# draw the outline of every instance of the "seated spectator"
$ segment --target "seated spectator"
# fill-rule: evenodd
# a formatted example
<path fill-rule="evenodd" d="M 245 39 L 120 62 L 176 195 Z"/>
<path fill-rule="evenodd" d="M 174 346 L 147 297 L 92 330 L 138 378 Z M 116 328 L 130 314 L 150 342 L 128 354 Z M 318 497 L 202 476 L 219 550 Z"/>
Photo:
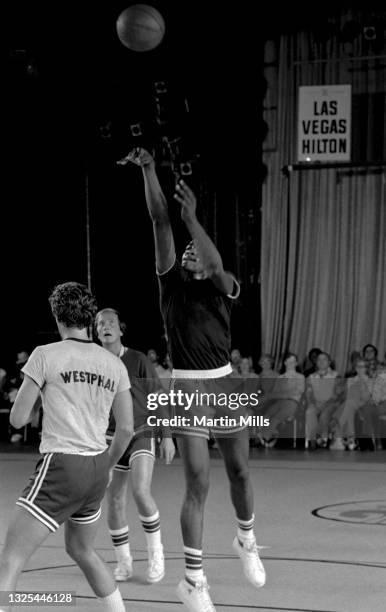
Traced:
<path fill-rule="evenodd" d="M 20 350 L 16 356 L 15 366 L 10 376 L 6 389 L 11 409 L 16 397 L 19 389 L 23 381 L 24 376 L 21 370 L 28 360 L 30 354 L 25 350 Z M 13 444 L 21 441 L 23 437 L 23 429 L 18 430 L 10 426 L 10 433 L 11 435 L 10 440 Z"/>
<path fill-rule="evenodd" d="M 239 370 L 239 368 L 241 360 L 241 354 L 239 350 L 240 349 L 233 349 L 231 352 L 231 366 L 234 373 L 237 373 Z"/>
<path fill-rule="evenodd" d="M 156 351 L 157 350 L 150 348 L 147 352 L 147 356 L 150 361 L 152 364 L 157 374 L 158 374 L 158 370 L 165 370 L 162 366 L 159 361 L 159 357 Z"/>
<path fill-rule="evenodd" d="M 373 433 L 378 450 L 382 449 L 382 446 L 380 442 L 380 426 L 379 419 L 386 416 L 386 371 L 379 370 L 375 378 L 372 396 L 371 417 L 373 428 Z"/>
<path fill-rule="evenodd" d="M 238 369 L 232 373 L 232 376 L 239 378 L 249 379 L 252 378 L 259 379 L 258 375 L 254 372 L 251 366 L 250 359 L 247 357 L 242 357 L 240 361 Z"/>
<path fill-rule="evenodd" d="M 362 357 L 366 360 L 368 375 L 371 377 L 375 377 L 376 373 L 380 368 L 380 364 L 377 357 L 378 355 L 378 350 L 373 344 L 368 344 L 363 347 L 362 352 Z"/>
<path fill-rule="evenodd" d="M 309 375 L 306 381 L 306 387 L 305 398 L 306 404 L 305 423 L 306 437 L 312 450 L 318 446 L 325 447 L 327 446 L 330 431 L 332 431 L 332 417 L 339 407 L 341 402 L 343 389 L 341 381 L 336 371 L 332 370 L 331 365 L 331 359 L 328 353 L 322 352 L 317 356 L 316 367 L 316 372 Z"/>
<path fill-rule="evenodd" d="M 308 360 L 310 365 L 303 371 L 304 376 L 307 377 L 311 374 L 316 372 L 316 362 L 318 357 L 322 352 L 323 351 L 319 348 L 315 347 L 310 350 L 308 354 Z"/>
<path fill-rule="evenodd" d="M 244 382 L 240 391 L 240 392 L 250 394 L 259 392 L 258 376 L 255 372 L 254 374 L 249 357 L 242 357 L 240 363 L 239 368 L 235 371 L 232 372 L 231 376 L 235 378 L 241 378 Z M 258 431 L 256 427 L 249 427 L 250 445 L 255 446 L 257 442 Z M 256 414 L 251 408 L 250 414 Z"/>
<path fill-rule="evenodd" d="M 367 366 L 366 361 L 362 358 L 358 358 L 356 364 L 356 376 L 348 378 L 346 385 L 346 396 L 339 413 L 337 428 L 335 433 L 336 437 L 335 440 L 337 449 L 346 448 L 349 450 L 355 450 L 358 446 L 356 438 L 356 431 L 355 422 L 358 411 L 361 410 L 363 423 L 363 433 L 371 438 L 373 429 L 372 420 L 372 411 L 368 409 L 372 398 L 373 382 L 367 374 Z M 329 448 L 334 448 L 332 444 Z"/>
<path fill-rule="evenodd" d="M 160 380 L 161 384 L 166 391 L 168 391 L 170 387 L 170 381 L 172 374 L 173 367 L 169 353 L 166 353 L 165 358 L 162 365 L 163 369 L 163 370 L 159 375 Z"/>
<path fill-rule="evenodd" d="M 356 365 L 357 367 L 358 360 L 363 360 L 359 351 L 353 351 L 350 356 L 350 363 L 351 365 L 350 369 L 346 372 L 345 377 L 346 378 L 356 377 L 358 374 Z"/>
<path fill-rule="evenodd" d="M 305 389 L 305 376 L 296 370 L 298 362 L 297 357 L 294 353 L 289 352 L 284 355 L 283 363 L 285 372 L 274 379 L 275 383 L 272 391 L 260 401 L 259 408 L 267 419 L 269 417 L 270 426 L 262 428 L 260 436 L 261 443 L 267 447 L 273 447 L 277 441 L 280 427 L 287 421 L 293 419 L 299 407 L 300 401 Z"/>
<path fill-rule="evenodd" d="M 249 363 L 250 368 L 250 372 L 252 373 L 256 373 L 254 368 L 253 359 L 251 355 L 250 354 L 247 358 Z"/>
<path fill-rule="evenodd" d="M 273 390 L 275 384 L 275 380 L 279 375 L 274 369 L 273 371 L 274 360 L 271 355 L 266 353 L 261 355 L 258 363 L 260 372 L 258 372 L 259 382 L 259 388 L 261 393 L 263 397 L 268 396 Z"/>
<path fill-rule="evenodd" d="M 367 401 L 360 406 L 358 411 L 362 422 L 362 433 L 364 437 L 369 443 L 364 445 L 364 441 L 361 442 L 361 448 L 367 448 L 370 450 L 382 450 L 380 426 L 380 417 L 386 417 L 386 373 L 379 369 L 369 376 L 366 363 L 366 382 L 368 390 L 368 394 Z M 342 414 L 339 419 L 339 424 L 345 424 L 346 419 L 351 417 L 349 407 L 346 411 L 346 415 Z M 355 448 L 352 440 L 351 447 Z M 352 420 L 351 422 L 351 430 L 353 430 Z M 366 397 L 365 392 L 361 393 Z M 355 410 L 351 407 L 351 412 Z"/>
<path fill-rule="evenodd" d="M 157 353 L 154 349 L 149 349 L 147 352 L 147 357 L 151 362 L 157 374 L 164 389 L 168 391 L 169 385 L 169 381 L 170 377 L 169 370 L 161 365 L 159 361 L 159 357 Z"/>
<path fill-rule="evenodd" d="M 0 401 L 2 401 L 5 397 L 5 389 L 7 378 L 7 374 L 6 370 L 0 367 Z"/>
<path fill-rule="evenodd" d="M 7 378 L 7 374 L 6 369 L 0 368 L 0 439 L 5 441 L 9 439 L 9 417 L 11 406 L 8 399 L 8 395 L 6 391 Z"/>

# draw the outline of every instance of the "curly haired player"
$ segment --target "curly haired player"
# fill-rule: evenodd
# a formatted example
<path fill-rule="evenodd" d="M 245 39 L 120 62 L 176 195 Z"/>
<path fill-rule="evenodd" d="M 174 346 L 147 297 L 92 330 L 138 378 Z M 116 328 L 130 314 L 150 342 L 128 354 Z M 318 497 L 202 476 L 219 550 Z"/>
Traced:
<path fill-rule="evenodd" d="M 21 428 L 33 419 L 34 405 L 40 393 L 43 405 L 42 437 L 40 447 L 41 457 L 29 482 L 19 498 L 8 531 L 0 562 L 0 591 L 14 591 L 20 574 L 29 558 L 51 533 L 56 531 L 61 524 L 65 523 L 65 546 L 67 552 L 79 566 L 106 612 L 123 612 L 125 607 L 112 575 L 95 550 L 94 545 L 102 499 L 112 474 L 113 467 L 126 448 L 128 438 L 133 434 L 133 418 L 129 376 L 121 360 L 90 340 L 88 336 L 88 329 L 93 323 L 97 308 L 96 301 L 88 288 L 74 281 L 56 286 L 49 299 L 62 341 L 36 347 L 23 368 L 24 379 L 9 417 L 14 427 Z M 116 420 L 115 435 L 108 449 L 105 436 L 109 420 L 110 408 Z"/>

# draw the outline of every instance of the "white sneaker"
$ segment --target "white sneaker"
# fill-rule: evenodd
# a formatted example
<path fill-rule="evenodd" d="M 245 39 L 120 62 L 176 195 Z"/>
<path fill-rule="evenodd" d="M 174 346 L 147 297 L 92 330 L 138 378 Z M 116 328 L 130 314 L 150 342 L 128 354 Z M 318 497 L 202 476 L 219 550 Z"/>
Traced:
<path fill-rule="evenodd" d="M 351 437 L 349 437 L 347 441 L 347 447 L 349 451 L 352 451 L 357 449 L 358 448 L 358 444 L 355 438 Z"/>
<path fill-rule="evenodd" d="M 131 556 L 119 561 L 114 571 L 114 577 L 117 582 L 130 580 L 133 574 L 133 560 Z"/>
<path fill-rule="evenodd" d="M 346 447 L 344 443 L 343 442 L 342 438 L 338 437 L 337 436 L 330 444 L 329 449 L 332 450 L 346 450 Z"/>
<path fill-rule="evenodd" d="M 319 436 L 316 440 L 317 445 L 322 448 L 326 448 L 328 443 L 328 438 L 320 437 Z"/>
<path fill-rule="evenodd" d="M 149 549 L 149 555 L 147 575 L 147 581 L 151 583 L 155 583 L 161 581 L 165 574 L 165 564 L 164 560 L 163 547 L 161 547 L 154 549 Z"/>
<path fill-rule="evenodd" d="M 216 612 L 215 608 L 211 600 L 209 593 L 209 587 L 205 576 L 193 586 L 186 580 L 182 580 L 178 585 L 176 591 L 178 596 L 190 612 Z"/>
<path fill-rule="evenodd" d="M 245 576 L 250 581 L 252 585 L 258 588 L 264 586 L 266 579 L 266 575 L 264 567 L 260 559 L 257 545 L 255 539 L 250 542 L 246 542 L 241 545 L 237 536 L 236 536 L 233 542 L 233 547 L 241 559 Z"/>

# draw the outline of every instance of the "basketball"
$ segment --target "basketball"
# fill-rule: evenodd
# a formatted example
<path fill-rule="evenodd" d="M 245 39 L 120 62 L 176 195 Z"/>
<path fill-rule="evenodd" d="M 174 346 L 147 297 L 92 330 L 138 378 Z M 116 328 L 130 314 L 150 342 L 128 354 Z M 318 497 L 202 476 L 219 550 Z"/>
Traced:
<path fill-rule="evenodd" d="M 152 50 L 160 44 L 163 38 L 165 30 L 165 25 L 163 17 L 154 7 L 144 4 L 135 4 L 122 11 L 117 20 L 116 24 L 118 37 L 123 45 L 132 50 L 140 52 Z"/>

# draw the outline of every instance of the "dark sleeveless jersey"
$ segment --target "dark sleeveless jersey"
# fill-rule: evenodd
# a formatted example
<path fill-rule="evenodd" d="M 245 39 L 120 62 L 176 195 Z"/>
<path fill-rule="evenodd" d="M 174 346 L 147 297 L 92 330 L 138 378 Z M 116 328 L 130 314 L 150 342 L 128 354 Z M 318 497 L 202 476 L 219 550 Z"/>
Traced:
<path fill-rule="evenodd" d="M 149 428 L 147 424 L 147 418 L 149 415 L 149 410 L 147 406 L 147 394 L 159 392 L 163 388 L 151 362 L 142 352 L 127 348 L 121 358 L 127 370 L 130 380 L 133 403 L 134 433 L 137 434 Z M 115 430 L 115 420 L 112 412 L 110 412 L 110 417 L 107 435 L 112 435 Z"/>
<path fill-rule="evenodd" d="M 217 289 L 210 279 L 196 280 L 177 261 L 168 272 L 158 276 L 160 292 L 160 305 L 166 329 L 171 359 L 175 369 L 194 370 L 207 370 L 221 367 L 229 363 L 231 343 L 230 322 L 231 307 L 233 300 Z"/>

